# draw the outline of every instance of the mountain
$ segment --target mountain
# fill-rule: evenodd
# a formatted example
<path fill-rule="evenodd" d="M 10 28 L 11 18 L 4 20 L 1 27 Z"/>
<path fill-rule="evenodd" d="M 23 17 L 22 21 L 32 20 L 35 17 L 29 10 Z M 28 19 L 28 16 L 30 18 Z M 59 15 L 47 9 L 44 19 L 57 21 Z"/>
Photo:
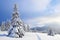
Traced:
<path fill-rule="evenodd" d="M 56 33 L 60 34 L 60 24 L 58 23 L 49 23 L 41 27 L 35 26 L 37 27 L 30 28 L 31 31 L 43 32 L 48 32 L 49 29 L 51 29 Z"/>
<path fill-rule="evenodd" d="M 36 27 L 30 28 L 30 30 L 40 32 L 47 32 L 48 27 L 47 26 L 44 26 L 40 27 Z"/>

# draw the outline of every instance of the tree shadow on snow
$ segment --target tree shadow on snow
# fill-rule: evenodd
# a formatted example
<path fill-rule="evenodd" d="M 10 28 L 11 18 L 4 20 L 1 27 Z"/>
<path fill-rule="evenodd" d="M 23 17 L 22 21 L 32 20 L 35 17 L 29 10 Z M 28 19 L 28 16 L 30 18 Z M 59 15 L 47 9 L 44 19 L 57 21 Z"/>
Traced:
<path fill-rule="evenodd" d="M 0 36 L 7 36 L 7 34 L 0 34 Z"/>
<path fill-rule="evenodd" d="M 15 38 L 11 36 L 9 36 L 6 34 L 0 34 L 0 37 L 6 37 Z"/>
<path fill-rule="evenodd" d="M 6 37 L 15 38 L 13 36 L 9 36 L 6 34 L 0 34 L 0 37 Z"/>

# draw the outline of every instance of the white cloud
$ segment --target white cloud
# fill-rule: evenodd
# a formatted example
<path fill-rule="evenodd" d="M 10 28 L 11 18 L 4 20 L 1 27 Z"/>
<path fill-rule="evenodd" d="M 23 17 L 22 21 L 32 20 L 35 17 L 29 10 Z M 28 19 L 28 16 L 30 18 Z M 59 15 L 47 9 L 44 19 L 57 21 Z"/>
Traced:
<path fill-rule="evenodd" d="M 46 10 L 47 7 L 51 1 L 52 0 L 26 0 L 21 3 L 23 3 L 22 6 L 24 11 L 30 11 L 34 12 L 39 11 L 39 12 L 45 10 Z"/>
<path fill-rule="evenodd" d="M 48 23 L 54 23 L 52 22 L 56 23 L 60 23 L 60 17 L 37 17 L 39 18 L 30 19 L 26 21 L 26 22 L 32 26 L 40 26 L 44 25 Z"/>

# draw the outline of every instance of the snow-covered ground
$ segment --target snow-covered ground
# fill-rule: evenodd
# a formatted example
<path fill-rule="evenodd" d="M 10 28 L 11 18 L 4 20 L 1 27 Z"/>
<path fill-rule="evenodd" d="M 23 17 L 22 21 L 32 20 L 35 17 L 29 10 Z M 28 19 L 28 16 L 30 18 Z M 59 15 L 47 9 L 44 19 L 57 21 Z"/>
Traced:
<path fill-rule="evenodd" d="M 14 38 L 5 36 L 7 35 L 7 32 L 1 32 L 0 30 L 0 40 L 60 40 L 60 35 L 58 34 L 54 36 L 48 36 L 47 33 L 37 33 L 27 32 L 24 34 L 26 35 L 21 38 Z"/>
<path fill-rule="evenodd" d="M 42 40 L 60 40 L 60 35 L 58 34 L 57 34 L 53 36 L 46 35 L 48 34 L 46 33 L 37 33 L 37 36 L 38 34 L 41 39 Z"/>
<path fill-rule="evenodd" d="M 7 32 L 1 32 L 0 30 L 0 40 L 37 40 L 37 38 L 35 34 L 35 33 L 26 32 L 25 34 L 26 35 L 21 38 L 14 38 L 5 36 L 7 35 Z"/>

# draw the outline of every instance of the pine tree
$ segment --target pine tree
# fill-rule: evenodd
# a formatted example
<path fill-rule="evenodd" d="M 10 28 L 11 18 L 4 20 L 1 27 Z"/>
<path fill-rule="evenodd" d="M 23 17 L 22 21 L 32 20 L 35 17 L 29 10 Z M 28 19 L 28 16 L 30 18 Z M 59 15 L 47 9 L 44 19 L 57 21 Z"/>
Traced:
<path fill-rule="evenodd" d="M 12 27 L 9 31 L 9 34 L 7 35 L 13 35 L 15 37 L 22 37 L 22 34 L 24 36 L 23 23 L 21 19 L 19 17 L 19 13 L 17 7 L 17 5 L 15 3 L 14 10 L 14 11 L 12 15 L 11 23 Z"/>
<path fill-rule="evenodd" d="M 28 32 L 30 31 L 29 26 L 30 25 L 25 24 L 25 31 Z"/>
<path fill-rule="evenodd" d="M 5 22 L 2 22 L 1 27 L 1 31 L 5 31 Z"/>
<path fill-rule="evenodd" d="M 9 21 L 8 19 L 5 25 L 6 26 L 5 29 L 7 32 L 9 30 L 11 23 L 10 19 Z"/>
<path fill-rule="evenodd" d="M 29 33 L 30 30 L 29 25 L 27 25 L 27 30 Z"/>
<path fill-rule="evenodd" d="M 54 36 L 54 32 L 51 28 L 50 30 L 49 28 L 48 35 Z"/>

